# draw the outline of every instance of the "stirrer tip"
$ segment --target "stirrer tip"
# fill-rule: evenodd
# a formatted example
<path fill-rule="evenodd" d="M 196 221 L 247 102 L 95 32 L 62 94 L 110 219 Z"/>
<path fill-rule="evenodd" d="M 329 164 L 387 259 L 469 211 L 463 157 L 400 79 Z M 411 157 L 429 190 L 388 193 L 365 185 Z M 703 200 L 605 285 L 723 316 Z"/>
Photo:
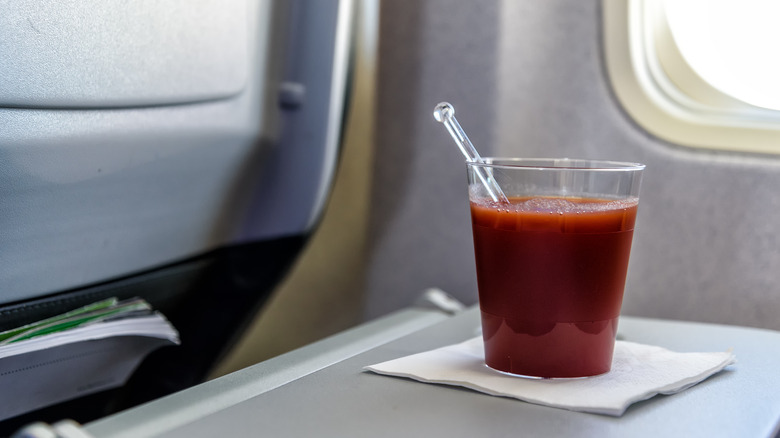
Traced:
<path fill-rule="evenodd" d="M 450 103 L 446 102 L 442 102 L 437 104 L 435 108 L 433 113 L 435 120 L 439 122 L 443 122 L 447 118 L 454 116 L 454 107 Z"/>

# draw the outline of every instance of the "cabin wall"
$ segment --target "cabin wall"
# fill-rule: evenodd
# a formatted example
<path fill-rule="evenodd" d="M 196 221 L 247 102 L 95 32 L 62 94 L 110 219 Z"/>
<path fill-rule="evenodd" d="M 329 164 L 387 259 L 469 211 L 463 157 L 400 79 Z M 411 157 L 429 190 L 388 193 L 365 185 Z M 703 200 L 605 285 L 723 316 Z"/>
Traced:
<path fill-rule="evenodd" d="M 465 186 L 465 167 L 461 156 L 442 126 L 430 116 L 435 103 L 446 99 L 455 105 L 458 119 L 483 155 L 575 157 L 637 161 L 647 163 L 623 309 L 625 314 L 748 325 L 780 329 L 780 320 L 775 315 L 780 303 L 780 160 L 776 157 L 688 149 L 653 137 L 631 120 L 614 96 L 604 64 L 600 0 L 519 0 L 466 2 L 406 0 L 382 3 L 379 61 L 377 142 L 370 242 L 370 265 L 367 278 L 367 314 L 370 318 L 410 304 L 423 289 L 436 285 L 467 303 L 476 303 L 476 285 Z"/>

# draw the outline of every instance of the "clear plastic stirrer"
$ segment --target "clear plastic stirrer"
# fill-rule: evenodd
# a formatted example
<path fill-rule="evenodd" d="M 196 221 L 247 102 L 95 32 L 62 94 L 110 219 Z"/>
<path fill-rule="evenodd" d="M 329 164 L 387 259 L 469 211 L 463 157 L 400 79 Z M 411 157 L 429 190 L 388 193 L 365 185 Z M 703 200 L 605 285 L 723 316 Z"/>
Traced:
<path fill-rule="evenodd" d="M 436 121 L 443 123 L 456 143 L 468 162 L 475 163 L 484 163 L 476 149 L 469 139 L 456 119 L 454 115 L 455 111 L 453 106 L 447 102 L 442 102 L 435 106 L 433 115 Z M 500 202 L 508 204 L 509 201 L 486 167 L 476 166 L 473 169 L 483 184 L 487 192 L 494 202 Z"/>

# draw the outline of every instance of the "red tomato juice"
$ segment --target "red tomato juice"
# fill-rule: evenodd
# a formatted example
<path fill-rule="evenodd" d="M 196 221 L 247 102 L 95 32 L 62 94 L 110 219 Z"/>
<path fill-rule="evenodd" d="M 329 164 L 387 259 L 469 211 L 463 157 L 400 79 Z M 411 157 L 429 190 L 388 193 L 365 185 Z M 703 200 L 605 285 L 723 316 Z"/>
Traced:
<path fill-rule="evenodd" d="M 606 373 L 610 370 L 619 313 L 621 306 L 638 202 L 636 198 L 608 201 L 599 198 L 512 198 L 509 205 L 479 200 L 470 202 L 486 365 L 497 370 L 514 374 L 539 377 L 582 377 Z"/>

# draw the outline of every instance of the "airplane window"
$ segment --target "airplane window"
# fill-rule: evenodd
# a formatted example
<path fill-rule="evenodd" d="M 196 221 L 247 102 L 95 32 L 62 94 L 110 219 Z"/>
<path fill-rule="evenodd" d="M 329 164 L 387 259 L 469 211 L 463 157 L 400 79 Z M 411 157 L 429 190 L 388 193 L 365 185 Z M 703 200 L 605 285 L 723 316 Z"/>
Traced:
<path fill-rule="evenodd" d="M 780 3 L 769 0 L 605 0 L 603 6 L 605 59 L 608 75 L 617 96 L 627 113 L 648 131 L 661 138 L 677 144 L 711 149 L 780 154 L 780 66 L 780 60 L 774 55 L 776 42 L 780 40 L 780 29 L 773 23 L 780 12 Z"/>

